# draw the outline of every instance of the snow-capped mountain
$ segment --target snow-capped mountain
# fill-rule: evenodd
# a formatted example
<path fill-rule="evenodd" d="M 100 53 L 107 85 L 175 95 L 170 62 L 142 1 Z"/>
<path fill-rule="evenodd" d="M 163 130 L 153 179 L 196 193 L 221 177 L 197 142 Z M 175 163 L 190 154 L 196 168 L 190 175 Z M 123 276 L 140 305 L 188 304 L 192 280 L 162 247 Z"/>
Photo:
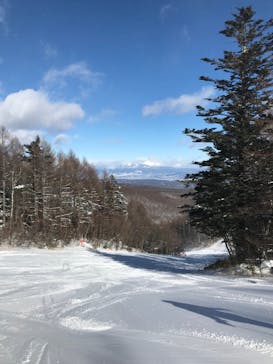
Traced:
<path fill-rule="evenodd" d="M 132 164 L 130 165 L 122 165 L 114 167 L 106 168 L 102 168 L 101 166 L 97 166 L 98 172 L 101 174 L 105 169 L 109 173 L 114 175 L 116 179 L 121 180 L 150 180 L 177 181 L 183 179 L 187 173 L 191 173 L 194 169 L 188 168 L 161 166 L 151 166 L 144 164 Z"/>
<path fill-rule="evenodd" d="M 162 166 L 148 165 L 144 163 L 131 163 L 133 164 L 110 166 L 112 167 L 107 167 L 103 165 L 97 165 L 96 168 L 100 176 L 102 176 L 104 171 L 110 174 L 113 174 L 120 184 L 121 183 L 143 185 L 147 185 L 170 188 L 181 189 L 182 187 L 181 181 L 185 178 L 186 174 L 191 173 L 195 171 L 195 169 L 191 168 L 176 167 L 166 166 Z"/>

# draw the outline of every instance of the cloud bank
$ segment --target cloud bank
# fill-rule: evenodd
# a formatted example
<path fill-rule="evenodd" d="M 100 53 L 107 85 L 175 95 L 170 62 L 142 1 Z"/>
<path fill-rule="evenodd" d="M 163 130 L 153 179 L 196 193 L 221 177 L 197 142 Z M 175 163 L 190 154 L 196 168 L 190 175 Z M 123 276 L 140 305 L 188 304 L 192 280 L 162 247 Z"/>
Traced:
<path fill-rule="evenodd" d="M 92 162 L 96 165 L 101 168 L 111 169 L 118 168 L 129 168 L 148 167 L 152 168 L 159 167 L 180 168 L 184 168 L 191 165 L 191 161 L 184 159 L 186 160 L 172 158 L 170 159 L 165 159 L 165 160 L 153 157 L 141 157 L 131 160 L 116 160 L 98 161 Z"/>

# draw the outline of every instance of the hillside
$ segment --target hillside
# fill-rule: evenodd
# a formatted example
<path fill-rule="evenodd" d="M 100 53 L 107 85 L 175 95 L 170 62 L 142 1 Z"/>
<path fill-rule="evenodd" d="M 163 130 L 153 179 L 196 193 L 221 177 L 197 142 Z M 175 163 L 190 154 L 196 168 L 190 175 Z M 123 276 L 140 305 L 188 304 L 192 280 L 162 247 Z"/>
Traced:
<path fill-rule="evenodd" d="M 183 193 L 183 189 L 180 190 L 172 188 L 168 188 L 159 186 L 130 184 L 125 184 L 121 184 L 123 192 L 129 201 L 133 199 L 142 203 L 146 209 L 150 218 L 155 222 L 158 223 L 165 221 L 169 221 L 177 218 L 182 216 L 179 210 L 178 206 L 182 204 L 182 198 L 179 196 Z"/>

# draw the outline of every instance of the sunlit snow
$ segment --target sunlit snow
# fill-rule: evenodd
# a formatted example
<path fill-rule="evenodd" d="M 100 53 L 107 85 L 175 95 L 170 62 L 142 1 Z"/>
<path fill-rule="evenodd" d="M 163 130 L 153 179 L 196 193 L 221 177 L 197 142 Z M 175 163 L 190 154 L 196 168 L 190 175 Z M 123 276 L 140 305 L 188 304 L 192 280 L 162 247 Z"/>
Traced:
<path fill-rule="evenodd" d="M 204 266 L 225 254 L 223 245 L 219 243 L 211 248 L 187 252 L 187 257 L 176 257 L 104 250 L 95 251 L 87 246 L 54 250 L 22 249 L 0 250 L 0 364 L 56 364 L 128 364 L 167 364 L 248 363 L 273 363 L 273 278 L 257 277 L 251 278 L 220 275 L 200 271 Z"/>

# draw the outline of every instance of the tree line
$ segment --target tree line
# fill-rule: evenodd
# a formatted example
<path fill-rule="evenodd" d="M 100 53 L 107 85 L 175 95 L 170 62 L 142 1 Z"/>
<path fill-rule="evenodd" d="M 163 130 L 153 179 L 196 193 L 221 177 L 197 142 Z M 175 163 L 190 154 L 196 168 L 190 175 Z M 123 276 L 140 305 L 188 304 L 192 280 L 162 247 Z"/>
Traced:
<path fill-rule="evenodd" d="M 10 136 L 5 128 L 1 128 L 0 144 L 0 226 L 2 238 L 30 240 L 44 241 L 55 240 L 69 241 L 84 236 L 95 234 L 102 234 L 103 224 L 96 224 L 100 216 L 114 215 L 124 217 L 127 213 L 127 203 L 118 186 L 113 176 L 104 175 L 101 181 L 94 168 L 86 160 L 80 161 L 72 151 L 65 155 L 61 153 L 55 155 L 50 145 L 38 136 L 29 144 L 22 145 L 17 138 Z"/>
<path fill-rule="evenodd" d="M 183 218 L 161 224 L 154 223 L 141 203 L 133 199 L 128 201 L 114 177 L 106 173 L 100 178 L 92 165 L 83 158 L 82 162 L 71 150 L 68 154 L 54 153 L 49 143 L 37 136 L 31 143 L 23 145 L 18 139 L 10 134 L 3 126 L 0 130 L 0 240 L 16 244 L 28 244 L 42 246 L 55 246 L 59 244 L 67 244 L 74 240 L 85 239 L 99 242 L 103 241 L 138 249 L 157 253 L 179 253 L 187 243 L 198 240 L 199 236 Z"/>

